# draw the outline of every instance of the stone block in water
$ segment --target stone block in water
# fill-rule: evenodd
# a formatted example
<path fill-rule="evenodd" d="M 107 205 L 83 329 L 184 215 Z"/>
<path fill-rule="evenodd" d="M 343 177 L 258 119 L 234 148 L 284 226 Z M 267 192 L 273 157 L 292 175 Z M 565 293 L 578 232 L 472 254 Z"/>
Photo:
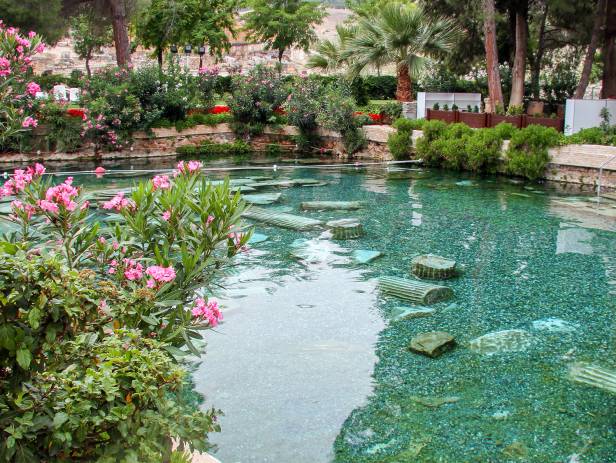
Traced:
<path fill-rule="evenodd" d="M 392 320 L 395 321 L 407 319 L 421 318 L 430 316 L 436 312 L 435 310 L 427 307 L 415 308 L 401 306 L 393 309 L 392 314 Z"/>
<path fill-rule="evenodd" d="M 361 202 L 357 201 L 309 201 L 307 202 L 302 202 L 300 206 L 301 210 L 355 210 L 359 209 L 363 206 Z"/>
<path fill-rule="evenodd" d="M 414 258 L 411 263 L 411 272 L 419 278 L 432 279 L 440 280 L 450 278 L 456 275 L 456 261 L 439 256 L 428 254 L 430 255 L 421 255 Z"/>
<path fill-rule="evenodd" d="M 599 388 L 612 393 L 616 394 L 616 370 L 612 370 L 589 364 L 581 363 L 577 363 L 572 365 L 569 372 L 569 376 L 571 380 Z"/>
<path fill-rule="evenodd" d="M 381 291 L 385 294 L 390 296 L 394 296 L 407 301 L 418 304 L 430 304 L 449 299 L 453 296 L 453 291 L 447 287 L 428 283 L 421 281 L 413 280 L 389 276 L 379 278 L 378 285 Z"/>
<path fill-rule="evenodd" d="M 271 212 L 265 209 L 256 207 L 251 207 L 242 214 L 242 217 L 246 218 L 271 225 L 302 231 L 305 230 L 309 230 L 321 227 L 323 222 L 315 219 L 284 213 Z"/>
<path fill-rule="evenodd" d="M 268 240 L 270 238 L 266 235 L 257 233 L 253 233 L 251 237 L 248 242 L 249 245 L 253 245 L 256 244 L 261 243 Z"/>
<path fill-rule="evenodd" d="M 380 251 L 364 250 L 354 250 L 352 253 L 352 257 L 354 261 L 360 264 L 366 264 L 383 255 Z"/>
<path fill-rule="evenodd" d="M 281 193 L 263 193 L 261 194 L 248 194 L 242 196 L 245 201 L 252 204 L 262 205 L 266 205 L 271 204 L 279 200 L 281 196 Z"/>
<path fill-rule="evenodd" d="M 441 355 L 445 352 L 454 348 L 455 346 L 455 339 L 449 333 L 440 331 L 423 333 L 413 337 L 408 348 L 413 352 L 433 358 L 435 358 Z"/>
<path fill-rule="evenodd" d="M 326 226 L 331 229 L 332 237 L 333 239 L 337 240 L 354 239 L 363 236 L 363 226 L 355 219 L 341 219 L 327 222 Z"/>
<path fill-rule="evenodd" d="M 528 331 L 517 329 L 505 330 L 489 333 L 470 341 L 469 345 L 470 349 L 478 353 L 486 355 L 492 355 L 500 353 L 517 352 L 523 351 L 530 347 L 534 342 L 534 338 Z"/>

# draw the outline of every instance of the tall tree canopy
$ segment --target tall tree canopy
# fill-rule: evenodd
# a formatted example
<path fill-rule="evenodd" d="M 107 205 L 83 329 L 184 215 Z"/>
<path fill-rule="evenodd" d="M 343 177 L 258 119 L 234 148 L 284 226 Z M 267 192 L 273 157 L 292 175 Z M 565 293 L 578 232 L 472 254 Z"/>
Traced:
<path fill-rule="evenodd" d="M 54 44 L 66 34 L 68 24 L 66 20 L 65 15 L 61 14 L 62 6 L 62 0 L 0 0 L 0 19 L 10 26 L 17 27 L 26 32 L 33 30 L 42 36 L 43 40 L 49 44 Z"/>
<path fill-rule="evenodd" d="M 169 45 L 186 43 L 196 46 L 207 46 L 210 54 L 219 56 L 230 47 L 229 36 L 234 30 L 235 14 L 239 6 L 238 0 L 152 0 L 148 6 L 144 8 L 136 21 L 136 26 L 137 37 L 144 46 L 154 48 L 159 64 L 162 65 L 163 52 Z"/>
<path fill-rule="evenodd" d="M 281 61 L 285 51 L 290 48 L 295 47 L 303 49 L 307 51 L 311 43 L 317 39 L 314 30 L 314 26 L 322 22 L 325 15 L 323 7 L 314 1 L 296 0 L 251 0 L 248 4 L 251 10 L 244 15 L 245 29 L 249 32 L 249 36 L 254 42 L 264 42 L 267 48 L 278 51 L 278 60 Z"/>

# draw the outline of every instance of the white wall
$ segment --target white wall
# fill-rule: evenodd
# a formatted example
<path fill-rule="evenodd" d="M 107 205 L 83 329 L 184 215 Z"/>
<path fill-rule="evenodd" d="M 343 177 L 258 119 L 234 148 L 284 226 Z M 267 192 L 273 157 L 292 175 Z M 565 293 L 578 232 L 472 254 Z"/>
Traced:
<path fill-rule="evenodd" d="M 426 109 L 431 109 L 436 102 L 442 108 L 446 103 L 451 110 L 452 105 L 456 104 L 460 110 L 466 110 L 468 105 L 481 107 L 481 103 L 482 97 L 480 93 L 442 93 L 418 92 L 417 99 L 417 118 L 421 119 L 426 117 Z"/>
<path fill-rule="evenodd" d="M 570 135 L 576 133 L 585 128 L 598 127 L 602 121 L 600 114 L 602 108 L 607 108 L 611 115 L 611 119 L 612 123 L 616 123 L 616 100 L 595 100 L 573 99 L 567 99 L 565 112 L 564 131 L 565 135 Z"/>

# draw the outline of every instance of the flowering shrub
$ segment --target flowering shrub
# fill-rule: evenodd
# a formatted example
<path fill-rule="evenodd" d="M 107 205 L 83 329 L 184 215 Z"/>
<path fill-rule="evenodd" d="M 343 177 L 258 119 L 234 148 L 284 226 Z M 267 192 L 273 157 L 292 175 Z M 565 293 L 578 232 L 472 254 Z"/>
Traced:
<path fill-rule="evenodd" d="M 365 137 L 360 129 L 363 124 L 356 116 L 356 104 L 350 94 L 350 90 L 341 84 L 331 86 L 325 93 L 317 120 L 319 124 L 328 129 L 337 131 L 341 134 L 343 143 L 345 150 L 348 154 L 352 154 L 362 148 L 365 144 Z"/>
<path fill-rule="evenodd" d="M 180 162 L 174 176 L 161 175 L 137 185 L 131 194 L 121 192 L 111 199 L 91 197 L 92 205 L 70 177 L 55 185 L 45 177 L 43 165 L 18 170 L 0 189 L 0 197 L 13 196 L 11 218 L 19 228 L 9 241 L 0 242 L 0 298 L 3 308 L 0 335 L 0 461 L 79 460 L 161 462 L 171 452 L 171 438 L 183 446 L 205 451 L 209 446 L 206 433 L 217 430 L 215 411 L 200 412 L 184 402 L 182 391 L 186 372 L 175 363 L 175 358 L 189 353 L 201 355 L 200 330 L 216 326 L 223 319 L 220 307 L 211 295 L 210 283 L 246 245 L 250 235 L 237 226 L 244 206 L 238 194 L 231 196 L 228 182 L 213 187 L 204 176 L 199 161 Z M 93 214 L 108 214 L 107 228 L 101 229 Z M 99 212 L 90 212 L 92 206 L 99 206 Z"/>
<path fill-rule="evenodd" d="M 266 124 L 276 122 L 275 109 L 281 107 L 287 98 L 288 92 L 282 78 L 275 70 L 262 66 L 257 66 L 246 76 L 236 76 L 233 81 L 229 106 L 235 118 L 235 130 L 242 135 L 261 132 Z"/>
<path fill-rule="evenodd" d="M 43 52 L 45 46 L 35 32 L 29 32 L 26 36 L 22 35 L 18 29 L 4 25 L 0 19 L 0 151 L 19 145 L 20 135 L 38 125 L 38 121 L 34 116 L 36 110 L 34 97 L 40 89 L 39 85 L 26 77 L 31 67 L 32 58 L 35 54 Z"/>
<path fill-rule="evenodd" d="M 295 139 L 299 150 L 308 150 L 318 143 L 318 137 L 316 133 L 318 127 L 317 120 L 319 109 L 321 105 L 322 91 L 320 79 L 309 77 L 304 77 L 296 81 L 290 93 L 284 106 L 286 110 L 289 124 L 299 127 L 300 135 Z"/>
<path fill-rule="evenodd" d="M 230 110 L 229 106 L 223 105 L 216 105 L 208 111 L 211 114 L 219 114 L 228 113 L 231 111 Z"/>

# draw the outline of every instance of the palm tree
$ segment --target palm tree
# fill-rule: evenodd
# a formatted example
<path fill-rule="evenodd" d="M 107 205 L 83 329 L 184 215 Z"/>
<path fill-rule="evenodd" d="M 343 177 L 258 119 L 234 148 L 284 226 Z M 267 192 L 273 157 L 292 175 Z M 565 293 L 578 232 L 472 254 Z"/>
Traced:
<path fill-rule="evenodd" d="M 354 35 L 355 31 L 353 27 L 344 26 L 340 24 L 336 26 L 337 37 L 333 40 L 326 39 L 319 42 L 316 47 L 315 52 L 309 56 L 307 64 L 309 68 L 319 69 L 329 73 L 335 73 L 340 71 L 346 65 L 342 57 L 342 52 L 350 38 Z"/>
<path fill-rule="evenodd" d="M 373 17 L 363 17 L 359 18 L 351 37 L 342 42 L 339 51 L 338 64 L 345 63 L 351 75 L 356 76 L 367 68 L 380 69 L 388 65 L 396 66 L 397 82 L 396 98 L 401 101 L 412 101 L 412 88 L 411 79 L 416 78 L 428 58 L 439 58 L 452 50 L 462 32 L 453 20 L 445 18 L 430 18 L 421 7 L 396 3 L 388 3 Z"/>

